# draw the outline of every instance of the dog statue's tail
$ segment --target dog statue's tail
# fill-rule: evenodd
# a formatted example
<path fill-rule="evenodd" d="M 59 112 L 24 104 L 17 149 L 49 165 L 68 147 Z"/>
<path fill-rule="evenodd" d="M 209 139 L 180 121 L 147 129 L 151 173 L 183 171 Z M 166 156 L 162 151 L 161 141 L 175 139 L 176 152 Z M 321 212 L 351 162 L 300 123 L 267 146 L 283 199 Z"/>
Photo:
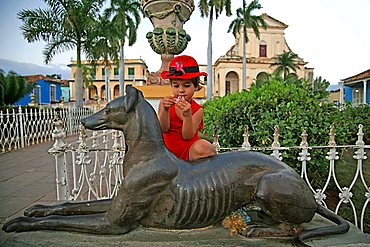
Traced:
<path fill-rule="evenodd" d="M 350 227 L 349 223 L 345 220 L 331 211 L 322 206 L 318 204 L 318 207 L 316 212 L 320 215 L 337 224 L 338 225 L 316 228 L 302 231 L 293 241 L 293 244 L 298 247 L 308 247 L 308 245 L 304 244 L 303 240 L 310 238 L 331 235 L 338 234 L 342 234 L 348 232 Z"/>

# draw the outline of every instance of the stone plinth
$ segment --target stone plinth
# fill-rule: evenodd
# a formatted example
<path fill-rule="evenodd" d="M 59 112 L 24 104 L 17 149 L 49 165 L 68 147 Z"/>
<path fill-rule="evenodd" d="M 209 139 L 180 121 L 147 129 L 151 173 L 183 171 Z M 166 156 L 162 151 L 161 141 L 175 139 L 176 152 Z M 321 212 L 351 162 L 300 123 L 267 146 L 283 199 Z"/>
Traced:
<path fill-rule="evenodd" d="M 212 247 L 223 247 L 227 246 L 232 247 L 242 246 L 255 247 L 292 247 L 291 238 L 276 238 L 254 239 L 248 239 L 239 235 L 230 235 L 228 230 L 222 226 L 218 225 L 206 229 L 182 231 L 170 231 L 139 228 L 125 235 L 101 235 L 103 236 L 65 232 L 47 231 L 29 232 L 23 233 L 1 234 L 0 246 L 10 246 L 14 247 L 27 246 L 36 246 L 41 247 L 58 246 L 62 247 L 73 246 L 108 246 L 143 247 L 193 247 L 197 246 Z M 350 231 L 346 234 L 323 237 L 306 241 L 305 243 L 312 246 L 319 247 L 339 246 L 344 247 L 370 247 L 370 237 L 362 233 L 356 226 L 351 225 Z M 331 225 L 334 224 L 318 215 L 317 215 L 311 223 L 302 225 L 307 229 Z"/>

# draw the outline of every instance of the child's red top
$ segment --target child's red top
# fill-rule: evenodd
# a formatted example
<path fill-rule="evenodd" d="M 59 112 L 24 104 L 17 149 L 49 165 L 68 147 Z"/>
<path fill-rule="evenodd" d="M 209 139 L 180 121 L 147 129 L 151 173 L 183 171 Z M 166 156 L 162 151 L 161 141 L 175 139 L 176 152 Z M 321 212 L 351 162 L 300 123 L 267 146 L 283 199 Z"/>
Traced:
<path fill-rule="evenodd" d="M 169 108 L 170 118 L 170 126 L 168 131 L 163 134 L 164 141 L 167 148 L 178 157 L 185 160 L 189 160 L 189 151 L 192 144 L 196 141 L 200 139 L 198 135 L 198 130 L 204 128 L 203 119 L 201 122 L 196 132 L 192 138 L 188 140 L 185 140 L 182 135 L 182 129 L 183 121 L 176 113 L 175 108 L 175 104 Z M 192 99 L 191 106 L 192 114 L 196 113 L 202 106 L 197 103 Z"/>

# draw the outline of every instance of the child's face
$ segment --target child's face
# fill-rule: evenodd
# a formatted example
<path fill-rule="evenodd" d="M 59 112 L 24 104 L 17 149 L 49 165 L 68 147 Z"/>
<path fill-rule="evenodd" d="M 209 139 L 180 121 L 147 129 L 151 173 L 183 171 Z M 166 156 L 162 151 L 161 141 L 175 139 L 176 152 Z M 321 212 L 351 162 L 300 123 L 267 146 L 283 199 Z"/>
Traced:
<path fill-rule="evenodd" d="M 189 101 L 193 96 L 195 91 L 195 87 L 193 83 L 190 79 L 172 79 L 171 81 L 171 85 L 172 91 L 175 97 L 181 96 L 185 98 L 185 100 Z"/>

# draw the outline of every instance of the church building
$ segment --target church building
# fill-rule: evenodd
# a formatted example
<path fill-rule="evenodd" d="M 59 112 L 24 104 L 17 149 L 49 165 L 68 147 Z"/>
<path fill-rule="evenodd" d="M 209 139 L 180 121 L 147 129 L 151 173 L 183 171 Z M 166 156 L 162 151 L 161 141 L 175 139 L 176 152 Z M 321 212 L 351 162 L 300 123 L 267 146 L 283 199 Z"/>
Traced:
<path fill-rule="evenodd" d="M 260 39 L 258 39 L 251 28 L 247 28 L 247 35 L 249 40 L 246 46 L 246 51 L 247 65 L 246 74 L 247 90 L 259 78 L 265 77 L 267 73 L 272 74 L 276 68 L 270 66 L 275 62 L 274 57 L 285 52 L 291 51 L 295 53 L 300 53 L 291 50 L 286 41 L 284 31 L 289 26 L 266 14 L 262 14 L 262 18 L 266 21 L 267 29 L 260 28 Z M 235 44 L 228 50 L 226 54 L 218 58 L 213 66 L 214 74 L 212 90 L 212 97 L 223 96 L 230 93 L 242 90 L 243 58 L 243 33 L 242 30 L 235 36 Z M 296 77 L 309 80 L 313 80 L 313 68 L 309 68 L 305 67 L 308 62 L 304 61 L 301 57 L 296 61 L 299 68 L 296 72 Z"/>

